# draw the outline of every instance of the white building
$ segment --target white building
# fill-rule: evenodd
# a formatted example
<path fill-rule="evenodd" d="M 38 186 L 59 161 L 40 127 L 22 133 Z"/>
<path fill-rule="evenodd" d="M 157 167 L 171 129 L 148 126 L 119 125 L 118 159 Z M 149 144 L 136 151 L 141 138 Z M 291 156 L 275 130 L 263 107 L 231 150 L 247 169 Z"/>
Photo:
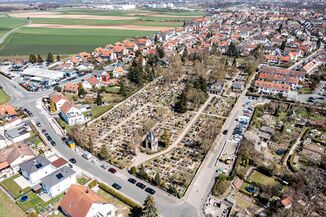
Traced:
<path fill-rule="evenodd" d="M 34 184 L 38 183 L 41 179 L 45 177 L 49 174 L 53 172 L 55 168 L 54 168 L 49 160 L 44 157 L 40 155 L 39 155 L 19 165 L 22 175 L 33 184 Z"/>
<path fill-rule="evenodd" d="M 63 78 L 64 77 L 64 73 L 59 71 L 49 70 L 40 68 L 36 68 L 32 67 L 34 68 L 28 68 L 21 72 L 21 74 L 23 77 L 27 77 L 35 81 L 49 81 L 50 86 L 51 85 L 57 83 L 57 81 Z"/>
<path fill-rule="evenodd" d="M 62 118 L 66 123 L 70 125 L 81 124 L 85 122 L 86 120 L 82 112 L 74 103 L 67 101 L 61 106 L 61 110 L 60 114 Z"/>
<path fill-rule="evenodd" d="M 43 188 L 51 197 L 54 197 L 67 190 L 72 184 L 76 184 L 77 181 L 76 178 L 77 173 L 69 167 L 65 166 L 48 175 L 41 180 Z"/>
<path fill-rule="evenodd" d="M 15 128 L 7 130 L 4 131 L 4 136 L 13 143 L 17 143 L 25 140 L 29 138 L 30 136 L 30 132 L 31 130 L 29 126 L 20 126 Z"/>

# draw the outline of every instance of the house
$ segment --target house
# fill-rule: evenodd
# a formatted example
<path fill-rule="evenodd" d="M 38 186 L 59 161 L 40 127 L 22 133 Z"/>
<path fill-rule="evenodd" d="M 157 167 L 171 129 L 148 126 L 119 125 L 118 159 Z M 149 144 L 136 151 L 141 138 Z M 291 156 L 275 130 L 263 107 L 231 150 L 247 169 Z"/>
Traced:
<path fill-rule="evenodd" d="M 2 118 L 8 116 L 12 116 L 17 115 L 17 114 L 16 110 L 14 106 L 10 104 L 2 104 L 4 105 L 0 105 L 0 118 Z"/>
<path fill-rule="evenodd" d="M 42 185 L 44 190 L 52 197 L 54 197 L 67 190 L 72 184 L 76 184 L 76 177 L 77 173 L 69 167 L 65 166 L 49 174 L 43 178 L 41 180 Z"/>
<path fill-rule="evenodd" d="M 39 182 L 40 180 L 48 175 L 53 172 L 54 168 L 49 160 L 44 157 L 41 155 L 39 155 L 19 165 L 22 175 L 28 180 L 32 183 L 35 184 Z"/>
<path fill-rule="evenodd" d="M 116 207 L 109 203 L 90 189 L 82 185 L 72 184 L 66 194 L 60 203 L 60 207 L 63 212 L 66 216 L 77 217 L 94 217 L 99 216 L 112 217 L 116 217 L 115 213 L 117 209 Z"/>
<path fill-rule="evenodd" d="M 60 114 L 63 120 L 70 125 L 81 124 L 85 122 L 85 118 L 81 111 L 74 103 L 67 101 L 62 105 Z"/>
<path fill-rule="evenodd" d="M 109 65 L 105 67 L 104 66 L 104 70 L 108 72 L 108 73 L 112 73 L 113 77 L 115 78 L 119 78 L 127 74 L 128 72 L 127 68 L 126 67 L 123 63 L 119 62 L 115 63 Z"/>
<path fill-rule="evenodd" d="M 31 130 L 29 126 L 23 126 L 21 125 L 17 127 L 7 130 L 4 131 L 4 136 L 13 143 L 17 143 L 23 141 L 27 139 L 31 136 L 30 133 Z"/>
<path fill-rule="evenodd" d="M 241 92 L 242 91 L 244 86 L 244 82 L 242 82 L 236 81 L 232 83 L 232 90 L 236 92 Z"/>
<path fill-rule="evenodd" d="M 150 40 L 147 38 L 140 38 L 136 40 L 136 45 L 137 43 L 138 48 L 142 48 L 150 46 L 152 44 L 151 40 Z"/>
<path fill-rule="evenodd" d="M 288 91 L 290 90 L 290 86 L 287 84 L 282 84 L 271 82 L 256 80 L 254 86 L 255 90 L 259 93 L 268 94 L 282 94 L 283 96 L 287 95 Z"/>
<path fill-rule="evenodd" d="M 64 103 L 68 101 L 66 97 L 61 93 L 57 92 L 56 92 L 50 95 L 50 101 L 53 102 L 57 111 L 60 111 L 61 108 Z"/>
<path fill-rule="evenodd" d="M 110 80 L 110 74 L 106 72 L 103 72 L 101 75 L 101 81 L 104 82 L 109 82 Z"/>
<path fill-rule="evenodd" d="M 29 160 L 35 156 L 33 152 L 27 144 L 23 143 L 16 143 L 11 145 L 10 145 L 0 150 L 0 170 L 4 169 L 10 166 L 14 171 L 18 171 L 19 169 L 19 164 L 20 164 L 28 160 Z"/>
<path fill-rule="evenodd" d="M 218 80 L 212 83 L 213 84 L 208 85 L 208 91 L 212 94 L 221 94 L 223 92 L 224 86 L 224 81 L 220 81 Z"/>
<path fill-rule="evenodd" d="M 92 89 L 93 87 L 95 88 L 99 88 L 100 86 L 100 81 L 94 76 L 89 78 L 88 78 L 81 84 L 83 84 L 83 88 L 86 89 Z"/>
<path fill-rule="evenodd" d="M 66 84 L 64 87 L 64 91 L 67 92 L 75 94 L 77 94 L 79 85 L 75 83 L 74 84 L 70 83 Z"/>
<path fill-rule="evenodd" d="M 287 209 L 291 208 L 292 204 L 292 198 L 288 197 L 286 197 L 282 199 L 281 200 L 280 202 L 282 206 L 286 209 Z"/>

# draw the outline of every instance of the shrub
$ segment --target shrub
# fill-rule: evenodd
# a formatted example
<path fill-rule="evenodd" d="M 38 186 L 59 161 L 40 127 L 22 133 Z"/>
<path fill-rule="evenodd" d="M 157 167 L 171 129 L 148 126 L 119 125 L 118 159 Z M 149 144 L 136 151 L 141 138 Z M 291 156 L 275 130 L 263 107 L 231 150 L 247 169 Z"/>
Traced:
<path fill-rule="evenodd" d="M 96 186 L 97 184 L 97 180 L 94 180 L 92 181 L 88 184 L 89 188 L 92 188 Z"/>
<path fill-rule="evenodd" d="M 99 188 L 108 193 L 114 196 L 126 204 L 135 209 L 143 208 L 142 207 L 142 206 L 136 202 L 129 198 L 125 196 L 111 187 L 106 185 L 102 183 L 99 183 Z"/>

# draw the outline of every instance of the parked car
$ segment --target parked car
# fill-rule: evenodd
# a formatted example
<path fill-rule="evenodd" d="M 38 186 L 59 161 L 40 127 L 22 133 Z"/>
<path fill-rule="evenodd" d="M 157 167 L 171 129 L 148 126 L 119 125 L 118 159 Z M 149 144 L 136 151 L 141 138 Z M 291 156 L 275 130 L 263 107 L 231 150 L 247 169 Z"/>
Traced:
<path fill-rule="evenodd" d="M 118 190 L 120 190 L 122 188 L 119 184 L 115 183 L 114 184 L 113 182 L 112 187 Z"/>
<path fill-rule="evenodd" d="M 76 164 L 77 161 L 75 160 L 77 159 L 71 158 L 70 157 L 69 162 L 73 163 L 71 164 Z"/>
<path fill-rule="evenodd" d="M 144 190 L 148 193 L 153 195 L 157 192 L 153 189 L 148 187 Z"/>
<path fill-rule="evenodd" d="M 135 185 L 138 187 L 142 189 L 145 189 L 146 187 L 146 185 L 140 182 L 139 182 Z"/>
<path fill-rule="evenodd" d="M 104 169 L 107 169 L 108 165 L 106 164 L 102 164 L 100 167 Z"/>
<path fill-rule="evenodd" d="M 42 129 L 41 131 L 44 135 L 47 131 L 45 129 Z"/>
<path fill-rule="evenodd" d="M 129 182 L 133 184 L 136 184 L 138 182 L 133 178 L 129 178 L 128 181 Z"/>
<path fill-rule="evenodd" d="M 117 172 L 116 169 L 115 169 L 111 167 L 112 168 L 110 168 L 107 170 L 113 174 L 115 174 Z"/>
<path fill-rule="evenodd" d="M 228 130 L 224 130 L 223 133 L 223 135 L 226 135 L 228 132 Z"/>
<path fill-rule="evenodd" d="M 52 146 L 56 146 L 56 145 L 55 141 L 51 140 L 50 142 Z"/>
<path fill-rule="evenodd" d="M 36 126 L 41 127 L 41 123 L 39 121 L 38 123 L 37 121 Z"/>

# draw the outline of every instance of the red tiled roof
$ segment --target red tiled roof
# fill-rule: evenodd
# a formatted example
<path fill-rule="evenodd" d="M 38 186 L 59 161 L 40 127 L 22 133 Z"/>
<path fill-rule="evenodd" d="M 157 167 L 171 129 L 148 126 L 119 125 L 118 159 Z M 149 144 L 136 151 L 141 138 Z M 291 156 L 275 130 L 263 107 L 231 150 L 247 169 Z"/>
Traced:
<path fill-rule="evenodd" d="M 67 114 L 71 108 L 75 106 L 74 103 L 67 101 L 62 105 L 61 110 L 63 113 Z"/>
<path fill-rule="evenodd" d="M 286 84 L 281 84 L 272 82 L 257 80 L 255 82 L 255 86 L 258 87 L 269 89 L 283 91 L 288 91 L 290 90 L 290 86 Z"/>
<path fill-rule="evenodd" d="M 93 76 L 94 77 L 91 77 L 85 80 L 87 81 L 87 82 L 93 86 L 97 85 L 98 83 L 99 85 L 99 82 L 97 78 Z"/>
<path fill-rule="evenodd" d="M 65 96 L 61 93 L 56 93 L 50 96 L 50 100 L 54 102 L 55 103 L 59 102 L 62 98 L 63 99 L 67 100 Z"/>
<path fill-rule="evenodd" d="M 7 115 L 15 115 L 17 114 L 16 111 L 15 107 L 13 105 L 9 104 L 2 104 L 4 105 L 0 105 L 0 116 Z"/>
<path fill-rule="evenodd" d="M 62 200 L 60 204 L 60 207 L 71 216 L 74 217 L 86 217 L 93 203 L 107 203 L 104 199 L 91 190 L 84 186 L 73 184 L 75 185 L 71 185 L 71 186 Z"/>
<path fill-rule="evenodd" d="M 78 90 L 78 84 L 75 84 L 69 83 L 64 86 L 64 90 L 67 91 L 76 93 Z"/>
<path fill-rule="evenodd" d="M 62 167 L 62 166 L 67 164 L 68 163 L 65 159 L 61 158 L 58 158 L 58 159 L 54 161 L 51 163 L 54 167 L 58 168 Z"/>

